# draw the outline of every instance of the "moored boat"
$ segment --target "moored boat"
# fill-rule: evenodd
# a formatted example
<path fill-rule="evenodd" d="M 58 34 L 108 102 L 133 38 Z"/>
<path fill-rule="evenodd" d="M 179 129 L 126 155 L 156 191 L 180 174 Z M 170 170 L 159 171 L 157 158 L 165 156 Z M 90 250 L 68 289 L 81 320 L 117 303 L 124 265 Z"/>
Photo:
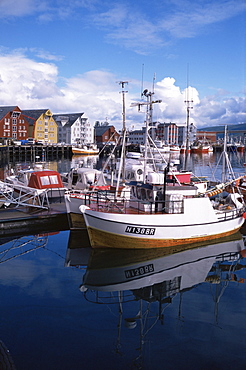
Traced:
<path fill-rule="evenodd" d="M 178 145 L 172 144 L 174 145 L 170 145 L 170 152 L 180 153 L 180 147 Z"/>
<path fill-rule="evenodd" d="M 183 154 L 190 153 L 191 151 L 189 144 L 187 150 L 186 148 L 186 144 L 182 144 L 181 148 L 180 149 L 180 154 Z"/>
<path fill-rule="evenodd" d="M 23 169 L 19 169 L 16 174 L 12 174 L 6 177 L 5 181 L 8 185 L 9 183 L 16 193 L 25 193 L 29 194 L 30 191 L 40 193 L 45 192 L 50 202 L 52 200 L 62 199 L 66 190 L 62 181 L 60 174 L 56 171 L 48 169 L 44 169 L 42 165 L 35 164 L 34 168 Z"/>
<path fill-rule="evenodd" d="M 210 144 L 201 142 L 196 142 L 192 144 L 190 150 L 191 148 L 191 153 L 208 153 L 212 151 L 212 146 Z"/>
<path fill-rule="evenodd" d="M 99 154 L 99 149 L 98 149 L 96 144 L 87 144 L 83 145 L 80 145 L 72 146 L 72 153 L 75 155 L 95 155 Z"/>
<path fill-rule="evenodd" d="M 184 171 L 182 183 L 178 178 L 168 176 L 168 170 L 165 170 L 165 178 L 160 174 L 148 174 L 146 183 L 131 182 L 129 185 L 131 190 L 130 199 L 123 199 L 116 204 L 112 202 L 105 207 L 88 206 L 88 202 L 81 206 L 80 210 L 83 214 L 87 226 L 91 244 L 95 248 L 103 247 L 116 248 L 156 248 L 182 245 L 211 240 L 232 234 L 239 230 L 244 222 L 244 203 L 241 195 L 237 193 L 229 194 L 224 192 L 225 184 L 219 184 L 212 190 L 206 190 L 206 183 L 195 184 L 191 182 L 190 173 Z"/>

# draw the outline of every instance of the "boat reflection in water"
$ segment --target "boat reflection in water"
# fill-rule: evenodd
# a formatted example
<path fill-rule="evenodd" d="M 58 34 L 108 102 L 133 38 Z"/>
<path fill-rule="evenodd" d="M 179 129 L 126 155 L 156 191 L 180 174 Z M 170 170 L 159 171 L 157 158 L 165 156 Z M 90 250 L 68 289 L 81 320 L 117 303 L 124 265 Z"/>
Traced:
<path fill-rule="evenodd" d="M 233 237 L 220 239 L 221 242 L 209 245 L 198 246 L 192 249 L 164 248 L 161 250 L 149 249 L 151 250 L 126 250 L 92 249 L 85 276 L 84 277 L 83 286 L 87 289 L 102 291 L 113 291 L 139 289 L 157 284 L 169 282 L 170 286 L 176 286 L 180 292 L 197 284 L 205 281 L 214 263 L 218 261 L 232 261 L 239 259 L 245 248 L 243 239 L 240 233 L 236 233 Z"/>
<path fill-rule="evenodd" d="M 121 353 L 122 349 L 121 336 L 123 322 L 128 329 L 140 328 L 138 353 L 134 361 L 136 366 L 143 361 L 143 347 L 147 340 L 147 335 L 158 322 L 164 323 L 164 310 L 173 303 L 175 297 L 179 295 L 178 310 L 178 319 L 183 320 L 182 313 L 182 301 L 184 293 L 202 283 L 215 283 L 216 290 L 213 298 L 215 306 L 215 320 L 213 324 L 217 325 L 218 302 L 226 286 L 232 282 L 245 282 L 236 275 L 238 270 L 245 267 L 242 262 L 246 251 L 243 238 L 239 232 L 232 237 L 222 239 L 216 244 L 199 246 L 195 248 L 182 250 L 167 248 L 151 250 L 124 250 L 92 249 L 80 289 L 86 300 L 99 304 L 117 304 L 119 316 L 117 325 L 118 331 L 116 352 Z"/>

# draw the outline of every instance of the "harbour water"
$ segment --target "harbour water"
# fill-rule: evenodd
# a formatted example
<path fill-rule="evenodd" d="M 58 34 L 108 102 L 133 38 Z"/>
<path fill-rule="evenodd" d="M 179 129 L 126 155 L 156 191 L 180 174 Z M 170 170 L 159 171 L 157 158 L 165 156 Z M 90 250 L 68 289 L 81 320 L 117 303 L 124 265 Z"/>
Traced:
<path fill-rule="evenodd" d="M 243 232 L 209 245 L 199 245 L 192 250 L 166 251 L 133 252 L 115 251 L 94 251 L 90 249 L 84 232 L 59 231 L 47 235 L 44 230 L 38 235 L 32 235 L 31 230 L 29 235 L 0 240 L 0 291 L 1 301 L 0 342 L 10 350 L 3 356 L 7 362 L 10 355 L 17 370 L 117 369 L 152 369 L 245 369 L 245 335 L 246 329 L 245 312 L 246 290 L 246 249 Z M 198 176 L 210 176 L 219 160 L 220 152 L 212 155 L 190 156 L 189 164 Z M 234 154 L 230 155 L 233 170 L 241 175 L 244 171 L 244 154 Z M 78 159 L 73 158 L 73 164 L 66 160 L 47 164 L 60 172 L 66 172 Z"/>

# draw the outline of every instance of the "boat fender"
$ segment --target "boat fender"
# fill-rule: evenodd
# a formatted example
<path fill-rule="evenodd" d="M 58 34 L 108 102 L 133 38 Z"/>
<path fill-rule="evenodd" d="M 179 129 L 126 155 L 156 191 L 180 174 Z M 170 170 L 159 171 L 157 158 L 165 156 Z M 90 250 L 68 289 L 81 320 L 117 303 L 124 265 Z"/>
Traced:
<path fill-rule="evenodd" d="M 91 209 L 89 207 L 85 205 L 81 205 L 80 207 L 79 205 L 79 209 L 81 213 L 84 213 L 87 209 Z"/>
<path fill-rule="evenodd" d="M 246 212 L 243 213 L 243 218 L 246 219 Z"/>
<path fill-rule="evenodd" d="M 240 255 L 244 258 L 246 257 L 246 249 L 244 249 L 240 251 Z"/>

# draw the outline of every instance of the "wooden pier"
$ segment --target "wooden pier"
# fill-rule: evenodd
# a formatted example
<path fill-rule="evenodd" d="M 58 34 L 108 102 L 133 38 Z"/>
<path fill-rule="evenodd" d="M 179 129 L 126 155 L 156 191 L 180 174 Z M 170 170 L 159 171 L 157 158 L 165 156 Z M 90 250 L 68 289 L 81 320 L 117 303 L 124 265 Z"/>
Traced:
<path fill-rule="evenodd" d="M 30 207 L 23 206 L 10 208 L 0 208 L 0 237 L 6 236 L 23 235 L 32 235 L 42 233 L 61 231 L 65 230 L 69 230 L 69 226 L 68 217 L 66 210 L 65 202 L 60 203 L 56 203 L 52 204 L 50 208 L 46 210 L 42 209 L 37 209 Z"/>
<path fill-rule="evenodd" d="M 0 145 L 0 163 L 6 163 L 18 161 L 27 161 L 36 162 L 37 160 L 42 161 L 51 160 L 55 160 L 61 158 L 72 158 L 72 145 L 64 145 L 54 144 L 52 145 Z"/>

